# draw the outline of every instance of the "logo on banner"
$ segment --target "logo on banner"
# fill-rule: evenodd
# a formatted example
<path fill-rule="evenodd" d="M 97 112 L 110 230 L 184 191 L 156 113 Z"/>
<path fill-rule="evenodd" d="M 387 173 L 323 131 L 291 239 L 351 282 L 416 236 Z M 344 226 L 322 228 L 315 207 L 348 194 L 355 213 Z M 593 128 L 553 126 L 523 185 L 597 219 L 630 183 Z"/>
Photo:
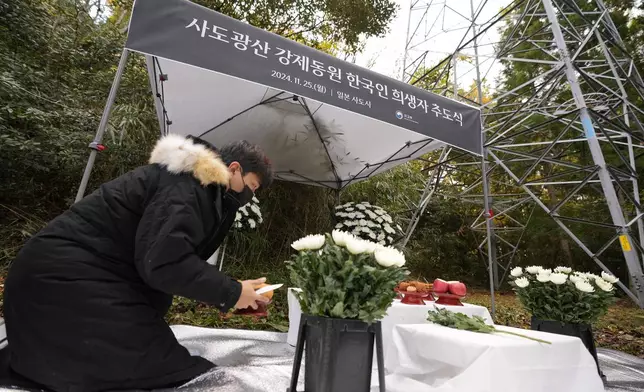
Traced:
<path fill-rule="evenodd" d="M 412 116 L 404 113 L 401 111 L 396 111 L 395 114 L 396 118 L 400 120 L 408 121 L 413 123 L 418 124 L 418 122 L 414 120 Z"/>

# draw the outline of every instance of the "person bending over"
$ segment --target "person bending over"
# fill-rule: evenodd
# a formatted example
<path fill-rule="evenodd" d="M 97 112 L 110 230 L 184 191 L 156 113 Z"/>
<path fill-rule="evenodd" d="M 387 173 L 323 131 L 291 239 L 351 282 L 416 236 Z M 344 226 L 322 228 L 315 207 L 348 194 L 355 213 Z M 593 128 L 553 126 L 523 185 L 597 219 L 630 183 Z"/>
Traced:
<path fill-rule="evenodd" d="M 269 186 L 273 176 L 270 162 L 260 148 L 243 141 L 233 143 L 218 150 L 199 138 L 170 135 L 161 139 L 154 148 L 149 163 L 105 184 L 52 221 L 23 247 L 12 264 L 5 283 L 4 309 L 6 322 L 10 371 L 16 377 L 54 391 L 85 392 L 120 389 L 147 389 L 177 386 L 211 369 L 214 365 L 203 358 L 191 355 L 176 339 L 164 318 L 175 295 L 207 303 L 225 312 L 232 308 L 257 307 L 257 302 L 266 302 L 265 297 L 256 294 L 253 287 L 264 279 L 239 282 L 223 274 L 205 260 L 215 252 L 232 226 L 238 208 L 249 202 L 258 188 Z"/>

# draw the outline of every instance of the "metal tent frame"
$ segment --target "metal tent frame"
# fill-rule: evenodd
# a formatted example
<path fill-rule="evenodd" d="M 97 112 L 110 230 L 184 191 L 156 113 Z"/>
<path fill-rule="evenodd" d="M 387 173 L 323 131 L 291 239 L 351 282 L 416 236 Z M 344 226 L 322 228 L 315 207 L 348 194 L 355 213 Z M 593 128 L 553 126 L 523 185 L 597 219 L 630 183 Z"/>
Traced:
<path fill-rule="evenodd" d="M 166 0 L 161 4 L 155 0 L 135 0 L 128 30 L 128 36 L 95 137 L 89 146 L 91 150 L 75 200 L 80 201 L 84 196 L 98 152 L 103 151 L 102 141 L 130 53 L 140 53 L 146 56 L 149 79 L 162 136 L 169 134 L 171 126 L 175 133 L 201 136 L 215 145 L 233 140 L 258 138 L 278 152 L 284 140 L 273 141 L 278 135 L 290 143 L 287 148 L 298 150 L 297 159 L 276 155 L 271 159 L 278 179 L 341 190 L 347 186 L 419 157 L 446 144 L 478 154 L 481 148 L 480 133 L 480 109 L 378 74 L 184 0 Z M 248 117 L 257 110 L 265 110 L 260 116 L 273 116 L 285 124 L 269 133 L 264 122 Z M 370 145 L 356 137 L 347 142 L 337 137 L 343 126 L 350 128 L 351 133 L 379 138 Z M 231 109 L 212 111 L 213 103 L 193 98 L 199 93 L 209 98 L 216 89 L 222 90 L 218 103 Z M 300 168 L 303 159 L 312 161 L 312 144 L 324 163 L 309 165 L 309 173 Z M 450 113 L 461 120 L 440 118 L 429 110 L 434 106 Z M 240 133 L 229 127 L 239 122 Z M 200 121 L 195 121 L 195 108 L 202 109 L 197 115 Z M 216 253 L 209 262 L 216 263 Z M 204 90 L 203 85 L 215 88 Z"/>
<path fill-rule="evenodd" d="M 471 227 L 485 233 L 479 249 L 487 260 L 492 293 L 500 284 L 512 265 L 528 222 L 513 218 L 512 212 L 523 208 L 523 215 L 539 206 L 602 270 L 611 273 L 602 260 L 607 249 L 620 245 L 632 286 L 619 282 L 620 288 L 640 306 L 644 308 L 644 276 L 642 270 L 644 231 L 639 193 L 637 160 L 644 154 L 644 111 L 636 103 L 644 101 L 644 84 L 602 0 L 579 3 L 572 0 L 508 0 L 501 11 L 492 8 L 499 1 L 471 0 L 467 11 L 447 2 L 435 0 L 411 0 L 402 75 L 402 79 L 413 84 L 426 83 L 431 91 L 479 105 L 483 112 L 483 159 L 455 153 L 448 145 L 428 169 L 429 176 L 416 210 L 409 223 L 404 243 L 409 240 L 426 206 L 442 185 L 461 175 L 477 176 L 478 180 L 460 184 L 460 191 L 447 194 L 481 205 L 481 213 Z M 535 69 L 533 77 L 509 91 L 491 87 L 491 100 L 483 102 L 484 79 L 502 67 L 512 67 L 518 64 L 528 64 Z M 596 190 L 607 201 L 599 210 L 605 219 L 595 220 L 567 216 L 568 202 Z M 576 224 L 608 230 L 605 244 L 600 249 L 590 249 L 575 232 Z M 433 42 L 461 36 L 460 43 L 437 62 L 432 63 Z M 458 87 L 458 80 L 466 78 L 469 72 L 474 88 L 465 94 Z M 511 27 L 507 36 L 497 37 L 494 32 L 506 22 Z M 548 197 L 548 191 L 561 195 L 554 204 Z M 504 227 L 494 227 L 500 217 L 510 223 Z M 424 79 L 437 73 L 439 77 L 432 82 Z M 445 27 L 449 19 L 458 23 Z"/>

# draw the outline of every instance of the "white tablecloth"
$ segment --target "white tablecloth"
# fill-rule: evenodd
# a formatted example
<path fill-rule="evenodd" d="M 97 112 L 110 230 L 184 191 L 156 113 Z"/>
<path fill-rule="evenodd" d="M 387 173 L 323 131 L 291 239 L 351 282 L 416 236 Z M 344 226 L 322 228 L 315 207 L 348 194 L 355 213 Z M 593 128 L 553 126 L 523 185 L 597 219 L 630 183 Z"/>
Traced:
<path fill-rule="evenodd" d="M 287 297 L 288 301 L 289 317 L 289 327 L 287 337 L 287 343 L 292 346 L 296 346 L 297 342 L 299 327 L 302 311 L 299 302 L 294 294 L 294 290 L 301 290 L 296 288 L 289 288 Z"/>
<path fill-rule="evenodd" d="M 393 347 L 395 351 L 385 357 L 388 373 L 386 379 L 388 392 L 579 392 L 596 392 L 605 391 L 592 356 L 578 338 L 506 327 L 496 328 L 517 332 L 552 342 L 550 345 L 508 335 L 486 334 L 457 330 L 432 324 L 418 325 L 396 325 L 393 330 Z"/>
<path fill-rule="evenodd" d="M 493 325 L 492 317 L 486 307 L 464 303 L 464 306 L 453 306 L 437 305 L 433 302 L 425 301 L 425 305 L 412 305 L 404 304 L 397 300 L 395 300 L 391 307 L 387 311 L 387 315 L 381 320 L 383 335 L 383 342 L 385 358 L 393 351 L 395 351 L 394 343 L 392 338 L 393 330 L 396 325 L 413 324 L 423 324 L 427 323 L 428 312 L 436 307 L 449 309 L 450 311 L 463 313 L 469 316 L 479 316 L 485 319 L 487 324 Z"/>
<path fill-rule="evenodd" d="M 391 350 L 393 326 L 400 324 L 419 324 L 426 323 L 428 311 L 434 309 L 434 302 L 428 302 L 424 305 L 411 305 L 403 304 L 396 299 L 388 310 L 386 315 L 381 322 L 382 323 L 384 348 L 385 355 Z M 297 342 L 299 324 L 302 312 L 298 301 L 293 291 L 300 289 L 294 288 L 288 288 L 288 295 L 289 319 L 289 328 L 287 337 L 287 341 L 291 346 L 295 346 Z M 464 304 L 464 306 L 452 306 L 436 305 L 437 307 L 446 308 L 455 312 L 460 312 L 470 316 L 477 315 L 483 317 L 490 325 L 494 323 L 486 307 L 468 304 Z"/>

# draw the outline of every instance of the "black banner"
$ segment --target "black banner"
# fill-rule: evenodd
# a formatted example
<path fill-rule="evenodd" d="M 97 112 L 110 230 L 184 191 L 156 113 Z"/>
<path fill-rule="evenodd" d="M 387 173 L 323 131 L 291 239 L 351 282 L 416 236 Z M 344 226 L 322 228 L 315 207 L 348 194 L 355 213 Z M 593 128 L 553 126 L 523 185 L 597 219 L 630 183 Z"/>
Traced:
<path fill-rule="evenodd" d="M 277 35 L 252 26 L 190 2 L 182 0 L 136 0 L 130 25 L 126 48 L 229 75 L 315 100 L 395 125 L 453 145 L 477 154 L 481 154 L 481 121 L 479 109 L 431 93 L 344 61 Z"/>

